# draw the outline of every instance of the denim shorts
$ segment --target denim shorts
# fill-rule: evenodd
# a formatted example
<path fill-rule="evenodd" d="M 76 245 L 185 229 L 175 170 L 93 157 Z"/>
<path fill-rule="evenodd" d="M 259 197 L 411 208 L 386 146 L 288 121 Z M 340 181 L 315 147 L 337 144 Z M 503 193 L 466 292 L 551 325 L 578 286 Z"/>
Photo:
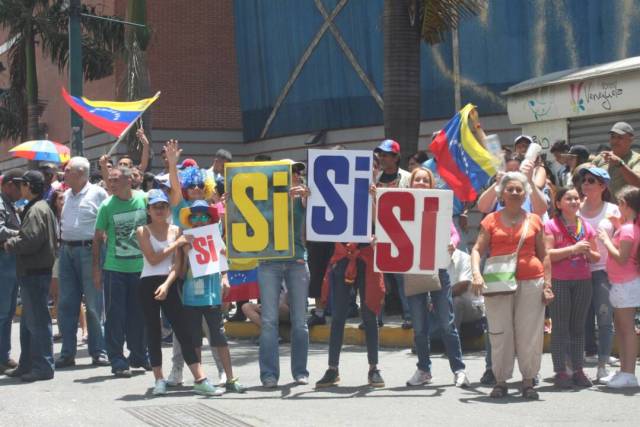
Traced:
<path fill-rule="evenodd" d="M 611 305 L 615 308 L 629 308 L 640 307 L 640 278 L 636 278 L 628 282 L 620 283 L 611 283 L 610 298 Z"/>

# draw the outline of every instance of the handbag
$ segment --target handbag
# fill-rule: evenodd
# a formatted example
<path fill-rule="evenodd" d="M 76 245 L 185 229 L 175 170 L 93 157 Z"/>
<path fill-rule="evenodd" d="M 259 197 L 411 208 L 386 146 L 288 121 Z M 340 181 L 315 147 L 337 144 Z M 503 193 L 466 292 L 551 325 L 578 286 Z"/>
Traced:
<path fill-rule="evenodd" d="M 499 293 L 506 293 L 515 292 L 517 288 L 516 273 L 517 263 L 517 259 L 519 251 L 523 245 L 528 231 L 530 220 L 528 213 L 527 215 L 522 234 L 515 252 L 511 254 L 491 257 L 487 258 L 483 272 L 483 276 L 485 283 L 485 287 L 483 290 L 483 295 L 489 295 Z"/>
<path fill-rule="evenodd" d="M 404 291 L 406 296 L 411 296 L 433 291 L 439 291 L 441 288 L 438 272 L 434 274 L 404 274 Z"/>

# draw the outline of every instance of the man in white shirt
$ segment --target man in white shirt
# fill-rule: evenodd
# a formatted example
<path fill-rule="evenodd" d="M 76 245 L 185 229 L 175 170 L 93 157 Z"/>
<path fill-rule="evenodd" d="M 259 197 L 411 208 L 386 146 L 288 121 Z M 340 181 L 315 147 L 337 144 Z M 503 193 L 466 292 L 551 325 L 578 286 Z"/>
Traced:
<path fill-rule="evenodd" d="M 77 329 L 81 300 L 85 297 L 88 332 L 88 349 L 92 359 L 92 364 L 96 366 L 108 366 L 103 331 L 103 318 L 104 304 L 102 291 L 94 283 L 92 273 L 92 245 L 98 208 L 109 195 L 102 187 L 89 183 L 89 161 L 83 157 L 72 157 L 64 169 L 64 181 L 69 186 L 64 195 L 65 202 L 61 215 L 61 242 L 59 254 L 59 284 L 58 325 L 63 339 L 60 357 L 56 361 L 56 369 L 75 365 L 75 358 L 77 346 Z"/>

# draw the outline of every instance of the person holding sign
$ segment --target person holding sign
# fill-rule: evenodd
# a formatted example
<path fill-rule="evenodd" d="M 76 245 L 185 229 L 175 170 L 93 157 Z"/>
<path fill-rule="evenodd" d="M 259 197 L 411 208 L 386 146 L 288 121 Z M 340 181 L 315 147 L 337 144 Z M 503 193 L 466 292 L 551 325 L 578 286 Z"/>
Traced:
<path fill-rule="evenodd" d="M 229 287 L 226 272 L 212 274 L 194 279 L 191 270 L 188 266 L 188 253 L 191 246 L 185 246 L 182 250 L 179 260 L 178 277 L 184 278 L 183 293 L 183 303 L 191 315 L 189 316 L 192 333 L 198 333 L 199 339 L 193 338 L 200 355 L 202 322 L 204 316 L 209 341 L 222 383 L 228 392 L 243 392 L 244 389 L 233 376 L 229 349 L 224 332 L 221 308 L 223 291 Z M 179 225 L 183 230 L 213 224 L 219 225 L 219 216 L 217 208 L 210 206 L 206 200 L 210 200 L 215 188 L 213 180 L 205 171 L 196 167 L 188 167 L 178 176 L 177 166 L 181 151 L 176 140 L 169 140 L 165 146 L 165 154 L 169 168 L 169 176 L 171 185 L 170 200 L 174 224 Z M 174 365 L 170 378 L 170 384 L 182 383 L 182 357 L 178 355 L 180 349 L 174 345 Z M 193 298 L 188 298 L 189 292 L 193 292 Z M 220 365 L 225 371 L 221 372 Z"/>
<path fill-rule="evenodd" d="M 462 353 L 460 339 L 454 320 L 454 312 L 452 290 L 449 274 L 446 269 L 439 269 L 438 276 L 440 283 L 440 291 L 431 291 L 431 299 L 435 312 L 435 317 L 442 332 L 442 338 L 454 377 L 454 384 L 458 387 L 469 387 L 469 381 L 465 371 L 466 367 L 462 360 Z M 427 293 L 421 293 L 407 297 L 413 321 L 414 341 L 418 358 L 417 370 L 407 382 L 407 386 L 416 386 L 430 383 L 432 379 L 431 370 L 429 330 L 430 328 L 427 307 Z M 433 189 L 436 181 L 434 176 L 430 169 L 425 166 L 420 166 L 411 173 L 410 180 L 410 188 L 425 189 Z M 454 224 L 451 223 L 450 234 L 452 247 L 456 246 L 460 239 Z"/>
<path fill-rule="evenodd" d="M 261 315 L 260 354 L 259 358 L 261 382 L 265 388 L 276 388 L 280 375 L 279 363 L 278 337 L 279 323 L 279 298 L 281 286 L 284 280 L 289 298 L 291 329 L 291 370 L 295 383 L 302 385 L 308 384 L 308 375 L 307 364 L 309 340 L 308 326 L 305 318 L 309 287 L 309 272 L 305 256 L 305 249 L 302 236 L 307 196 L 309 192 L 301 177 L 305 167 L 303 163 L 290 161 L 292 174 L 289 194 L 293 201 L 293 227 L 294 257 L 260 261 L 258 269 L 258 277 L 261 299 Z"/>
<path fill-rule="evenodd" d="M 207 379 L 194 346 L 183 306 L 176 285 L 175 253 L 182 247 L 190 243 L 190 236 L 180 235 L 180 230 L 177 226 L 168 224 L 167 220 L 170 215 L 169 200 L 162 190 L 153 189 L 149 192 L 148 205 L 149 224 L 137 228 L 137 238 L 144 257 L 139 294 L 148 333 L 150 361 L 155 379 L 153 395 L 163 395 L 167 393 L 167 383 L 163 376 L 162 365 L 160 308 L 162 309 L 170 323 L 180 343 L 183 356 L 194 377 L 194 390 L 197 394 L 208 395 L 222 395 L 222 390 L 211 385 Z"/>
<path fill-rule="evenodd" d="M 492 370 L 496 379 L 496 384 L 490 394 L 491 398 L 504 398 L 509 394 L 506 381 L 512 377 L 515 358 L 522 375 L 522 398 L 538 400 L 539 396 L 534 387 L 534 379 L 539 371 L 542 357 L 545 307 L 553 298 L 551 287 L 551 270 L 544 243 L 542 221 L 538 215 L 528 213 L 521 207 L 532 191 L 529 177 L 519 172 L 507 172 L 498 183 L 496 192 L 504 209 L 487 215 L 481 223 L 480 232 L 472 252 L 472 286 L 477 295 L 485 292 L 485 306 L 492 352 Z M 514 270 L 492 274 L 496 277 L 515 275 L 515 291 L 488 294 L 493 290 L 485 285 L 485 279 L 480 269 L 480 259 L 488 249 L 491 257 L 515 255 Z M 496 279 L 489 284 L 501 285 L 505 283 Z M 487 281 L 494 278 L 487 275 Z M 505 260 L 505 268 L 509 265 Z M 503 286 L 495 286 L 501 290 Z"/>

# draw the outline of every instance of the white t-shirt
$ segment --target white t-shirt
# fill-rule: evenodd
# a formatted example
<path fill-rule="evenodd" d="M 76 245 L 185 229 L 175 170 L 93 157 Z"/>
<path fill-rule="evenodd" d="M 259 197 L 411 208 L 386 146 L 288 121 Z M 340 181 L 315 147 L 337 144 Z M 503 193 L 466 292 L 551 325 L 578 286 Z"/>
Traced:
<path fill-rule="evenodd" d="M 617 205 L 607 202 L 605 202 L 599 214 L 594 217 L 589 218 L 581 214 L 581 216 L 597 233 L 600 229 L 605 230 L 610 237 L 612 237 L 614 232 L 613 224 L 606 218 L 610 216 L 620 217 L 621 215 Z M 589 264 L 591 271 L 605 270 L 608 256 L 608 251 L 599 238 L 596 238 L 597 247 L 600 255 L 600 259 L 598 262 Z"/>

